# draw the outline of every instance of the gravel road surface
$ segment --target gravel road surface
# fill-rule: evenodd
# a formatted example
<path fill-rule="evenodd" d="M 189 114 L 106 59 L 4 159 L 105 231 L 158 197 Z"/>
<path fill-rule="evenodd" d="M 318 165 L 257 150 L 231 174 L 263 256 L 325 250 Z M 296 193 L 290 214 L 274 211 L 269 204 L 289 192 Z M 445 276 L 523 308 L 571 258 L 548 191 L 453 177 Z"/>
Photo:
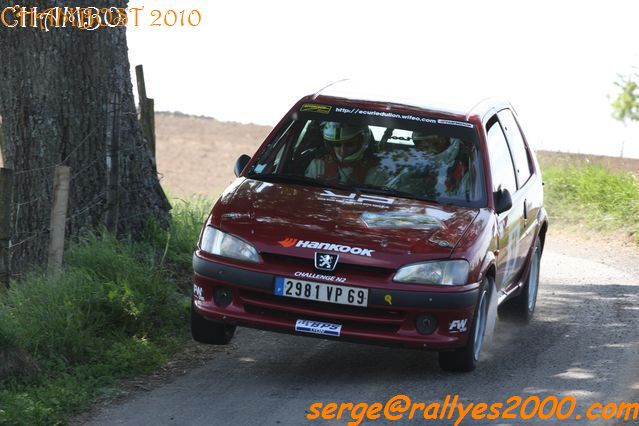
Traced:
<path fill-rule="evenodd" d="M 616 246 L 615 240 L 597 241 L 550 233 L 542 260 L 540 291 L 535 319 L 526 327 L 497 320 L 492 340 L 475 372 L 464 374 L 447 373 L 439 370 L 436 353 L 394 349 L 298 337 L 240 328 L 229 348 L 215 352 L 209 361 L 164 385 L 148 391 L 135 392 L 124 400 L 93 412 L 89 425 L 254 425 L 344 424 L 352 419 L 347 415 L 341 421 L 307 420 L 305 414 L 312 402 L 383 402 L 397 394 L 405 394 L 415 401 L 442 402 L 447 394 L 458 395 L 460 402 L 504 402 L 510 396 L 574 396 L 578 403 L 573 415 L 583 414 L 588 405 L 595 402 L 639 401 L 639 256 L 635 250 Z M 564 421 L 519 420 L 477 421 L 466 419 L 461 424 L 562 424 L 616 424 L 613 420 L 588 423 L 585 419 Z M 368 424 L 454 424 L 450 421 L 425 421 L 419 417 L 413 420 L 364 422 Z"/>

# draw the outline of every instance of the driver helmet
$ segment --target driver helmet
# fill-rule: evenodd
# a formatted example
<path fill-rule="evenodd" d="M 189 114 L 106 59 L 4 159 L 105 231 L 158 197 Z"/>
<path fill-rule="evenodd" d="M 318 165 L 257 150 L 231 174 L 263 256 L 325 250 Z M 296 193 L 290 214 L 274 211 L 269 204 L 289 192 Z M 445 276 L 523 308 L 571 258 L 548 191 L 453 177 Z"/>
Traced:
<path fill-rule="evenodd" d="M 341 162 L 352 162 L 361 159 L 369 145 L 371 134 L 370 129 L 365 125 L 355 125 L 337 122 L 326 122 L 323 128 L 323 137 L 325 142 L 332 150 L 335 154 L 336 158 Z"/>

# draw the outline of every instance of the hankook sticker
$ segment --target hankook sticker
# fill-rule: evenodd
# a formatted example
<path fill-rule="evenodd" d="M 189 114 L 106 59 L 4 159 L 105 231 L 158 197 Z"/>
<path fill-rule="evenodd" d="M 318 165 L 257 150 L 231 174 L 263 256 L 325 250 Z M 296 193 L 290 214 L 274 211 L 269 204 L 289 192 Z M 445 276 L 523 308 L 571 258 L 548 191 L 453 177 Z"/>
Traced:
<path fill-rule="evenodd" d="M 323 242 L 301 240 L 288 237 L 278 242 L 281 246 L 287 248 L 295 247 L 298 248 L 304 248 L 337 252 L 344 253 L 348 253 L 356 255 L 371 257 L 375 250 L 346 245 Z"/>

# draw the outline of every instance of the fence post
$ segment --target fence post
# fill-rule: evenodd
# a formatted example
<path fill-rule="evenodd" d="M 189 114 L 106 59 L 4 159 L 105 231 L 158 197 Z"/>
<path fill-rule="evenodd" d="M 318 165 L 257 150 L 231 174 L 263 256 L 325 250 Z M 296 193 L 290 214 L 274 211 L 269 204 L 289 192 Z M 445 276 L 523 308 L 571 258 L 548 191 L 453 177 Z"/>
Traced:
<path fill-rule="evenodd" d="M 61 270 L 64 250 L 66 221 L 70 179 L 70 167 L 66 166 L 57 166 L 55 170 L 53 192 L 53 198 L 50 227 L 50 237 L 48 259 L 48 269 L 49 273 Z"/>
<path fill-rule="evenodd" d="M 0 119 L 0 159 L 2 159 L 2 148 L 4 144 L 4 135 L 2 127 L 2 123 Z"/>
<path fill-rule="evenodd" d="M 11 275 L 10 243 L 11 239 L 11 223 L 10 219 L 12 207 L 13 189 L 13 173 L 11 169 L 0 168 L 0 284 L 8 285 Z"/>
<path fill-rule="evenodd" d="M 152 161 L 155 168 L 156 165 L 156 147 L 154 109 L 154 100 L 147 97 L 144 76 L 143 65 L 136 65 L 136 75 L 140 109 L 140 121 L 144 136 L 148 143 L 152 156 Z"/>
<path fill-rule="evenodd" d="M 119 155 L 120 119 L 120 99 L 117 94 L 113 94 L 111 98 L 111 104 L 114 108 L 107 113 L 107 148 L 106 152 L 107 160 L 107 174 L 106 203 L 106 226 L 108 230 L 114 234 L 117 234 L 118 223 L 119 219 L 120 173 L 119 168 L 120 164 Z"/>

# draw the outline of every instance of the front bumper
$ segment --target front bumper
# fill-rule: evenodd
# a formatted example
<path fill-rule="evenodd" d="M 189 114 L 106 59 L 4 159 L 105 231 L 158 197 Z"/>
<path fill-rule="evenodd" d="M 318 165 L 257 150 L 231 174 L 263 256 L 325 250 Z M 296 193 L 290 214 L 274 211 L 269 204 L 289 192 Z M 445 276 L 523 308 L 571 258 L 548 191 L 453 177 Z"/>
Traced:
<path fill-rule="evenodd" d="M 334 339 L 439 350 L 459 347 L 466 344 L 479 293 L 478 284 L 469 285 L 469 290 L 452 292 L 414 291 L 369 287 L 368 307 L 357 307 L 283 297 L 274 295 L 275 275 L 243 268 L 204 258 L 194 254 L 193 261 L 195 290 L 193 297 L 196 312 L 209 320 L 280 332 L 327 338 L 329 337 L 295 332 L 296 319 L 302 319 L 342 324 L 341 336 Z M 437 327 L 432 333 L 425 335 L 417 331 L 416 322 L 421 314 L 431 314 L 437 319 Z M 223 307 L 216 305 L 213 295 L 216 288 L 221 286 L 231 290 L 233 298 L 228 306 Z"/>

